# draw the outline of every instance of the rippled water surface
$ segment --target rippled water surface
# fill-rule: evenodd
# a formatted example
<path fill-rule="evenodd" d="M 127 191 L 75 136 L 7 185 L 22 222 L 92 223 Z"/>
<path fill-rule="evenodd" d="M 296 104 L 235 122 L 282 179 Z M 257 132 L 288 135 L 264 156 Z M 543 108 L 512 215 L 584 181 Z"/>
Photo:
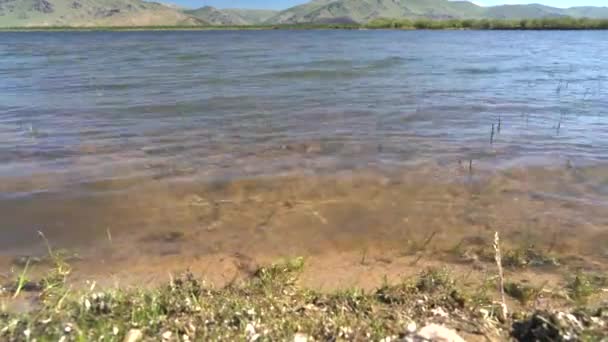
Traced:
<path fill-rule="evenodd" d="M 331 248 L 374 238 L 392 240 L 403 211 L 388 208 L 406 200 L 395 189 L 406 190 L 417 227 L 485 226 L 490 230 L 492 222 L 478 223 L 469 211 L 494 212 L 515 227 L 540 215 L 562 213 L 566 218 L 536 225 L 557 227 L 592 226 L 595 233 L 605 232 L 608 173 L 603 166 L 608 160 L 608 36 L 603 32 L 547 32 L 247 31 L 243 32 L 130 32 L 0 33 L 0 209 L 2 216 L 0 248 L 12 253 L 38 241 L 37 230 L 44 230 L 55 239 L 77 244 L 107 237 L 110 230 L 148 232 L 184 229 L 186 236 L 199 228 L 212 231 L 222 224 L 233 229 L 212 239 L 201 237 L 197 248 L 207 243 L 209 250 L 241 250 L 253 240 L 261 246 L 321 246 L 320 241 L 337 241 Z M 304 230 L 319 226 L 310 240 L 279 241 L 262 228 L 273 226 L 273 219 Z M 462 202 L 462 212 L 444 211 L 443 206 L 465 201 L 458 191 L 487 193 L 488 203 Z M 303 200 L 304 217 L 284 218 L 258 198 L 270 199 L 291 211 Z M 417 180 L 390 183 L 406 174 L 427 182 L 438 179 L 435 187 L 410 188 Z M 501 174 L 479 186 L 472 169 Z M 515 193 L 547 206 L 532 213 L 528 202 L 512 202 Z M 349 197 L 349 207 L 312 208 L 310 203 L 323 206 L 342 201 Z M 530 175 L 513 169 L 541 168 Z M 238 203 L 242 208 L 222 209 L 225 203 Z M 566 216 L 562 202 L 572 203 Z M 571 209 L 584 204 L 589 211 Z M 504 202 L 513 212 L 498 208 Z M 335 184 L 348 178 L 350 185 Z M 445 222 L 434 222 L 445 214 Z"/>

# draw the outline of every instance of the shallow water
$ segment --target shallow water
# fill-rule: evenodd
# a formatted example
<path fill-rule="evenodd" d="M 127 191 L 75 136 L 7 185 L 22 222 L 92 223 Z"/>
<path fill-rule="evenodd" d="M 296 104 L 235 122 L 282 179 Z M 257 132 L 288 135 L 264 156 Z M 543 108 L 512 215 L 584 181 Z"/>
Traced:
<path fill-rule="evenodd" d="M 215 32 L 105 32 L 1 33 L 0 46 L 0 254 L 9 256 L 45 251 L 36 231 L 43 231 L 54 245 L 76 249 L 93 260 L 101 255 L 117 262 L 132 258 L 192 257 L 216 253 L 257 255 L 315 254 L 323 251 L 374 248 L 399 249 L 436 231 L 433 244 L 449 248 L 468 236 L 483 236 L 502 230 L 509 242 L 543 244 L 548 248 L 605 260 L 608 252 L 599 241 L 608 237 L 608 91 L 607 36 L 601 32 L 301 31 Z"/>

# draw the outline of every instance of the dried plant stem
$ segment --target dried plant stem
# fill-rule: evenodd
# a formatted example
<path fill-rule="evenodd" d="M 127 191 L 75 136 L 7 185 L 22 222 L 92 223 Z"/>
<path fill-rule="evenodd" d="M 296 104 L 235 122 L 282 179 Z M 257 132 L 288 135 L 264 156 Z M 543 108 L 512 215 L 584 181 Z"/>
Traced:
<path fill-rule="evenodd" d="M 43 239 L 47 248 L 49 256 L 52 258 L 55 258 L 54 254 L 49 241 L 46 237 L 44 233 L 42 231 L 38 231 L 39 236 Z"/>
<path fill-rule="evenodd" d="M 418 252 L 423 252 L 433 239 L 437 233 L 437 231 L 433 231 L 427 238 L 421 247 L 418 248 Z M 412 262 L 411 264 L 412 266 L 415 265 L 422 259 L 423 255 L 422 253 L 420 253 L 420 254 L 417 259 Z"/>
<path fill-rule="evenodd" d="M 506 320 L 508 313 L 508 309 L 506 304 L 504 286 L 504 274 L 502 266 L 502 259 L 500 249 L 500 242 L 499 233 L 495 232 L 494 242 L 493 246 L 495 253 L 495 260 L 497 265 L 499 278 L 499 288 L 501 296 L 502 320 Z"/>

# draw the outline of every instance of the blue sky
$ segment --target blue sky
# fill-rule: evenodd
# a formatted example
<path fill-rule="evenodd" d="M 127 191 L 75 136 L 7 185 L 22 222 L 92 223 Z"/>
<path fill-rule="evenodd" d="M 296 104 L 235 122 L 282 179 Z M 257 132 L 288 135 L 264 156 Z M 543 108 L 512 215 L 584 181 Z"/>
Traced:
<path fill-rule="evenodd" d="M 284 9 L 299 4 L 307 2 L 307 0 L 165 0 L 160 2 L 166 2 L 175 3 L 183 6 L 196 8 L 208 5 L 220 8 L 255 8 L 278 9 Z M 559 7 L 582 6 L 608 6 L 608 0 L 473 0 L 472 2 L 482 5 L 493 5 L 509 3 L 509 4 L 522 3 L 540 3 L 551 6 Z"/>

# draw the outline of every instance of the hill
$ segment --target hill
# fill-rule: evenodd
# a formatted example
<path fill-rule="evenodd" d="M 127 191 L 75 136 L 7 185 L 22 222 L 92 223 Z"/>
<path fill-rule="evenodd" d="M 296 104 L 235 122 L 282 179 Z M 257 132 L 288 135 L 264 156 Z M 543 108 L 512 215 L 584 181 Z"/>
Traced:
<path fill-rule="evenodd" d="M 0 27 L 65 26 L 90 27 L 103 26 L 197 26 L 205 25 L 230 26 L 292 24 L 351 24 L 366 23 L 378 18 L 405 19 L 531 19 L 568 17 L 601 19 L 608 18 L 608 7 L 575 7 L 564 9 L 535 4 L 525 5 L 507 5 L 488 7 L 483 7 L 467 1 L 431 0 L 316 0 L 281 11 L 240 9 L 219 9 L 208 6 L 192 10 L 180 8 L 176 6 L 138 0 L 0 0 Z"/>
<path fill-rule="evenodd" d="M 185 10 L 184 13 L 188 15 L 192 16 L 200 20 L 207 22 L 212 25 L 248 25 L 247 21 L 235 14 L 230 12 L 220 10 L 210 6 L 207 6 L 193 10 Z"/>
<path fill-rule="evenodd" d="M 581 7 L 573 7 L 565 10 L 565 14 L 569 16 L 576 17 L 582 17 L 598 19 L 603 19 L 608 18 L 608 7 L 600 7 L 585 6 Z"/>
<path fill-rule="evenodd" d="M 550 18 L 568 16 L 575 17 L 608 18 L 608 7 L 575 7 L 567 9 L 563 9 L 535 4 L 527 5 L 507 5 L 488 7 L 483 7 L 467 1 L 429 0 L 314 0 L 308 3 L 290 8 L 281 12 L 266 21 L 270 24 L 321 23 L 342 23 L 346 22 L 363 23 L 379 18 L 402 18 L 415 19 L 420 18 L 439 19 L 519 19 Z"/>
<path fill-rule="evenodd" d="M 185 14 L 178 9 L 161 4 L 136 0 L 0 0 L 0 27 L 64 26 L 80 26 L 84 27 L 105 26 L 160 26 L 205 25 L 204 21 Z"/>
<path fill-rule="evenodd" d="M 243 9 L 222 9 L 223 12 L 231 13 L 241 18 L 249 24 L 261 24 L 263 23 L 278 13 L 278 11 L 270 10 Z"/>
<path fill-rule="evenodd" d="M 261 24 L 277 13 L 276 11 L 266 10 L 229 9 L 219 9 L 210 6 L 206 6 L 201 8 L 193 10 L 185 10 L 184 13 L 209 23 L 212 25 L 250 25 Z"/>

